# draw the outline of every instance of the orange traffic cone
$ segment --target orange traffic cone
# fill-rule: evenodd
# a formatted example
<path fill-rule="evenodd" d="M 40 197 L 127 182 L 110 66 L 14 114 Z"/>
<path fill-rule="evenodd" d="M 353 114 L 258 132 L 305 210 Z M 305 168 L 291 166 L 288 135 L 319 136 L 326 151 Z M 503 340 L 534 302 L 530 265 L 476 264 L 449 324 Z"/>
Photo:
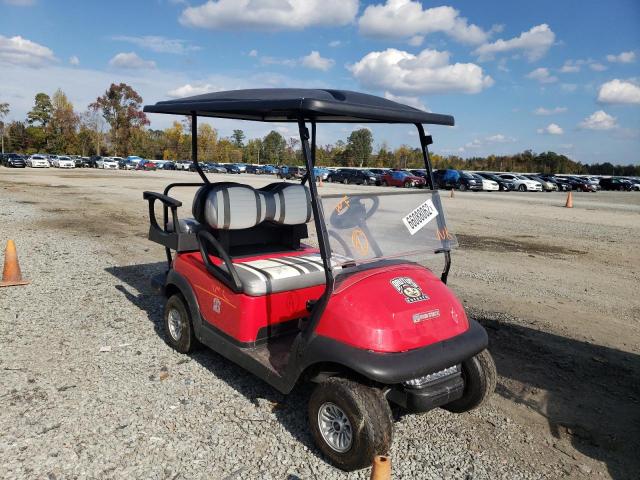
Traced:
<path fill-rule="evenodd" d="M 321 174 L 318 178 L 319 180 L 319 187 L 322 187 L 323 186 L 323 182 Z"/>
<path fill-rule="evenodd" d="M 391 480 L 391 461 L 390 457 L 378 455 L 379 456 L 374 457 L 371 474 L 370 480 Z"/>
<path fill-rule="evenodd" d="M 452 188 L 450 192 L 450 198 L 454 198 L 454 189 Z"/>
<path fill-rule="evenodd" d="M 15 244 L 13 240 L 9 240 L 6 247 L 4 267 L 2 280 L 0 282 L 0 287 L 16 286 L 21 285 L 25 285 L 30 282 L 23 280 L 18 260 L 16 248 Z"/>
<path fill-rule="evenodd" d="M 572 191 L 569 191 L 568 194 L 565 206 L 567 208 L 573 208 L 573 202 L 572 195 Z"/>

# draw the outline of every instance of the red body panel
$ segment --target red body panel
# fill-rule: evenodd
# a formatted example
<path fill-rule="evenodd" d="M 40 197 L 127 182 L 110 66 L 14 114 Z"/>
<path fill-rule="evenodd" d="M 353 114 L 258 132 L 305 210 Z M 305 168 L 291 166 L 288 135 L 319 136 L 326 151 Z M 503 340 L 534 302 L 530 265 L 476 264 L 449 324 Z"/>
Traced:
<path fill-rule="evenodd" d="M 187 279 L 194 291 L 203 320 L 240 342 L 254 342 L 261 328 L 308 316 L 306 305 L 307 300 L 320 298 L 326 286 L 322 285 L 256 297 L 234 293 L 207 272 L 199 252 L 179 253 L 173 263 L 173 268 Z M 278 253 L 244 258 L 240 261 L 248 261 L 266 258 L 276 258 Z M 308 248 L 299 252 L 302 255 L 318 252 Z M 215 257 L 210 258 L 219 265 L 220 260 Z M 214 302 L 219 305 L 218 312 L 214 307 Z M 291 255 L 291 251 L 280 255 Z"/>
<path fill-rule="evenodd" d="M 468 321 L 463 307 L 451 291 L 429 270 L 414 264 L 404 264 L 389 267 L 363 271 L 347 278 L 343 283 L 339 284 L 326 308 L 316 331 L 319 334 L 358 348 L 382 352 L 399 352 L 426 346 L 464 333 L 468 328 Z M 413 297 L 401 292 L 390 282 L 409 277 L 418 287 L 418 291 L 408 283 L 403 285 Z"/>
<path fill-rule="evenodd" d="M 394 178 L 391 173 L 386 173 L 388 174 L 383 175 L 382 180 L 386 182 L 390 186 L 403 187 L 408 181 L 412 181 L 417 185 L 424 185 L 426 182 L 424 178 L 408 174 L 404 178 L 400 179 Z"/>

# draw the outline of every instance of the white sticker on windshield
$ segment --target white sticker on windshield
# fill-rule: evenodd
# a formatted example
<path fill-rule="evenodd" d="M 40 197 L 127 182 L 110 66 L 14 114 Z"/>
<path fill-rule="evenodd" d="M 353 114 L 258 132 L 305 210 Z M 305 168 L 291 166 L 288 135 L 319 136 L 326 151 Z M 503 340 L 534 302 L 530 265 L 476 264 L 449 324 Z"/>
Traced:
<path fill-rule="evenodd" d="M 410 234 L 413 235 L 435 218 L 439 213 L 433 204 L 432 199 L 428 199 L 422 204 L 409 213 L 409 214 L 402 219 L 408 229 Z"/>

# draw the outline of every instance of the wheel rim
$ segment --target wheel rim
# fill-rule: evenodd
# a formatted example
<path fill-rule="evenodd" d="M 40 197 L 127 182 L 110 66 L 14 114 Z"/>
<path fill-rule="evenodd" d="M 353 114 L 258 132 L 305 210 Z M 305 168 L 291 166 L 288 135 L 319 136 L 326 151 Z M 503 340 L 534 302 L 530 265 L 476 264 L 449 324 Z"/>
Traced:
<path fill-rule="evenodd" d="M 179 341 L 182 335 L 183 322 L 180 313 L 175 309 L 170 309 L 168 316 L 168 323 L 169 331 L 171 335 L 174 340 Z"/>
<path fill-rule="evenodd" d="M 318 423 L 320 432 L 324 440 L 330 448 L 339 453 L 343 453 L 347 451 L 351 448 L 353 435 L 352 434 L 352 426 L 345 412 L 339 407 L 333 403 L 327 402 L 322 405 L 318 412 Z"/>

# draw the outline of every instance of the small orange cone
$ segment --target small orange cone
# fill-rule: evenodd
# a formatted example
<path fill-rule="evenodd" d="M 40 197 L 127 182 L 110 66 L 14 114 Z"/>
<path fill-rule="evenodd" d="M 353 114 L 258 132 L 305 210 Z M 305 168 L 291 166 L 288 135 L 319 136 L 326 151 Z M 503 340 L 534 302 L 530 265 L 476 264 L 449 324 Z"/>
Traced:
<path fill-rule="evenodd" d="M 452 187 L 450 194 L 450 198 L 454 198 L 454 190 Z"/>
<path fill-rule="evenodd" d="M 374 458 L 370 479 L 371 480 L 391 480 L 391 461 L 390 457 L 386 456 L 379 455 Z"/>
<path fill-rule="evenodd" d="M 15 244 L 13 240 L 8 240 L 6 248 L 3 275 L 2 279 L 0 282 L 0 287 L 7 287 L 12 286 L 25 285 L 30 282 L 23 280 L 18 260 L 16 248 Z"/>
<path fill-rule="evenodd" d="M 323 186 L 323 182 L 321 174 L 318 178 L 319 180 L 319 187 L 322 187 Z"/>
<path fill-rule="evenodd" d="M 567 208 L 573 208 L 573 202 L 572 195 L 572 191 L 569 191 L 568 194 L 565 206 Z"/>

